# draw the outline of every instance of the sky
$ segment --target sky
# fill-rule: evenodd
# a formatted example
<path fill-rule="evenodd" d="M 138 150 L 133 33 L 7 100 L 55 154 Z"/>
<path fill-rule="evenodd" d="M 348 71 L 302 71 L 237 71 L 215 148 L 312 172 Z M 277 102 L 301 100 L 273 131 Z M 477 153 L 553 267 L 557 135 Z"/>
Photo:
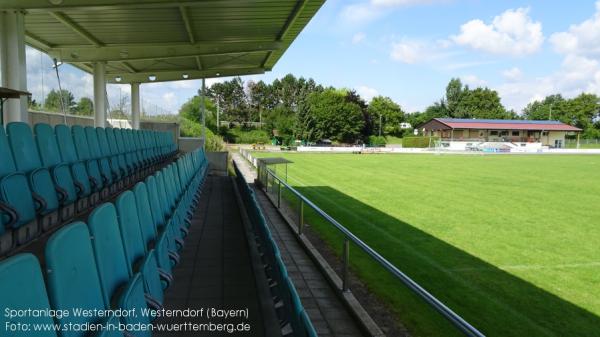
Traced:
<path fill-rule="evenodd" d="M 409 112 L 420 111 L 443 97 L 446 85 L 451 78 L 459 78 L 471 87 L 488 87 L 498 91 L 505 107 L 520 112 L 528 103 L 551 94 L 559 93 L 566 97 L 573 97 L 583 92 L 600 94 L 600 0 L 576 0 L 572 1 L 542 0 L 519 1 L 514 0 L 328 0 L 272 70 L 264 75 L 246 76 L 244 80 L 264 80 L 269 82 L 290 73 L 297 76 L 310 77 L 321 84 L 354 89 L 367 101 L 377 95 L 389 96 Z M 142 84 L 141 92 L 144 108 L 151 113 L 175 113 L 184 102 L 197 93 L 201 81 L 188 81 Z M 36 50 L 27 48 L 28 85 L 36 100 L 41 101 L 41 94 L 57 87 L 51 59 Z M 72 91 L 76 98 L 93 95 L 92 76 L 68 65 L 59 68 L 63 88 Z M 120 95 L 129 95 L 129 85 L 108 85 L 110 105 L 117 104 Z M 208 79 L 208 86 L 220 79 Z"/>

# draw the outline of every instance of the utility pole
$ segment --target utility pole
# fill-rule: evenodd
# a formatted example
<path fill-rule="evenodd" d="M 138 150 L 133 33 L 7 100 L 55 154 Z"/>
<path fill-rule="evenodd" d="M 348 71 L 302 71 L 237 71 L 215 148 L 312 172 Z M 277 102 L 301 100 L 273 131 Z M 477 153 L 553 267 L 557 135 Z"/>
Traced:
<path fill-rule="evenodd" d="M 383 115 L 379 114 L 379 137 L 381 137 L 382 133 L 382 116 Z"/>
<path fill-rule="evenodd" d="M 220 99 L 217 95 L 217 134 L 220 134 Z"/>

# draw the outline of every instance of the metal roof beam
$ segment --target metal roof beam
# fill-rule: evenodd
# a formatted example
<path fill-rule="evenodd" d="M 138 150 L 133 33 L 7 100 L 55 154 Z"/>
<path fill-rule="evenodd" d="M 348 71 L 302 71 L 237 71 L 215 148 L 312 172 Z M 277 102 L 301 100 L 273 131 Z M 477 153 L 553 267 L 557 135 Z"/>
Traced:
<path fill-rule="evenodd" d="M 113 71 L 107 72 L 107 82 L 123 84 L 128 83 L 149 83 L 171 81 L 187 80 L 209 78 L 235 76 L 242 76 L 254 74 L 263 74 L 265 69 L 253 67 L 247 68 L 210 69 L 200 70 L 193 69 L 174 71 L 163 71 L 130 73 L 126 72 L 122 73 L 118 73 Z M 148 78 L 155 75 L 156 79 L 152 81 Z M 120 82 L 116 82 L 116 77 L 120 77 Z M 184 74 L 188 77 L 184 78 Z"/>
<path fill-rule="evenodd" d="M 50 49 L 54 46 L 48 42 L 42 39 L 36 35 L 30 32 L 26 31 L 25 32 L 26 41 L 31 43 L 34 46 L 45 50 Z"/>
<path fill-rule="evenodd" d="M 298 0 L 297 2 L 285 23 L 282 29 L 278 34 L 277 41 L 283 41 L 289 32 L 291 28 L 296 22 L 301 13 L 302 13 L 308 2 L 308 0 Z M 272 52 L 269 52 L 262 63 L 262 67 L 265 68 L 266 64 L 268 64 L 273 54 Z"/>
<path fill-rule="evenodd" d="M 3 0 L 0 4 L 0 9 L 5 9 L 26 10 L 34 12 L 64 11 L 87 10 L 108 10 L 121 9 L 172 8 L 181 6 L 190 7 L 204 6 L 225 5 L 239 5 L 239 0 L 205 0 L 201 1 L 165 0 L 139 0 L 135 1 L 127 0 L 91 0 L 81 1 L 65 0 L 62 4 L 54 5 L 49 0 Z M 246 0 L 245 3 L 249 5 L 271 3 L 274 1 L 270 0 Z"/>
<path fill-rule="evenodd" d="M 153 45 L 122 47 L 114 47 L 110 46 L 98 47 L 67 48 L 55 47 L 45 51 L 49 54 L 60 59 L 63 62 L 75 63 L 79 62 L 122 61 L 135 61 L 180 58 L 192 58 L 198 56 L 216 56 L 247 53 L 262 53 L 278 49 L 282 47 L 282 43 L 278 42 L 263 42 L 259 44 L 244 42 L 225 44 L 211 43 L 181 44 L 168 47 Z"/>
<path fill-rule="evenodd" d="M 49 14 L 63 24 L 70 28 L 75 32 L 95 46 L 100 48 L 104 44 L 101 42 L 91 34 L 84 29 L 76 23 L 70 18 L 62 12 L 50 12 Z"/>
<path fill-rule="evenodd" d="M 124 61 L 120 63 L 130 72 L 133 73 L 137 73 L 138 71 L 132 66 L 127 62 Z"/>
<path fill-rule="evenodd" d="M 196 42 L 195 39 L 188 13 L 187 7 L 183 6 L 179 6 L 179 10 L 187 32 L 190 42 L 190 43 L 194 44 Z"/>
<path fill-rule="evenodd" d="M 196 56 L 195 59 L 198 69 L 199 70 L 203 70 L 204 66 L 203 67 L 202 61 L 200 57 L 201 56 Z"/>

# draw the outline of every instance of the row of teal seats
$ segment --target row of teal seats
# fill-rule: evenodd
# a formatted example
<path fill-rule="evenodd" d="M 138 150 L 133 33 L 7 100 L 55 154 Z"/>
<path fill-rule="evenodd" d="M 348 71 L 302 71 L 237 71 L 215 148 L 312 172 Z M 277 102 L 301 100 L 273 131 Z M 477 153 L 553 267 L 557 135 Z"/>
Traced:
<path fill-rule="evenodd" d="M 152 335 L 150 310 L 160 310 L 163 306 L 164 292 L 173 280 L 172 269 L 178 262 L 178 253 L 182 246 L 190 224 L 189 219 L 197 204 L 207 172 L 208 164 L 203 151 L 198 150 L 181 157 L 175 162 L 136 184 L 134 188 L 121 193 L 114 204 L 105 203 L 95 208 L 89 217 L 87 223 L 75 222 L 63 227 L 51 236 L 45 247 L 45 281 L 39 262 L 34 255 L 26 253 L 18 254 L 0 262 L 0 337 L 5 330 L 10 336 L 57 337 L 82 337 L 86 336 L 109 337 L 148 337 Z M 52 310 L 71 315 L 14 315 L 5 313 L 31 310 Z M 121 309 L 136 314 L 117 317 L 101 317 L 106 311 Z M 77 310 L 94 314 L 90 315 L 73 315 Z M 95 334 L 91 329 L 99 329 Z M 18 330 L 27 327 L 28 331 Z"/>
<path fill-rule="evenodd" d="M 254 192 L 247 184 L 238 168 L 234 165 L 237 184 L 240 188 L 244 204 L 253 227 L 262 260 L 273 298 L 274 304 L 279 320 L 282 336 L 308 337 L 317 337 L 316 331 L 302 304 L 296 289 L 288 274 L 277 245 L 272 236 L 263 213 L 260 208 Z"/>
<path fill-rule="evenodd" d="M 176 147 L 169 133 L 143 130 L 118 129 L 60 125 L 53 127 L 47 124 L 36 124 L 33 129 L 25 122 L 13 122 L 0 130 L 0 256 L 4 255 L 17 246 L 28 242 L 42 232 L 85 212 L 102 200 L 107 199 L 135 181 L 153 171 L 156 165 L 163 162 L 175 153 Z"/>

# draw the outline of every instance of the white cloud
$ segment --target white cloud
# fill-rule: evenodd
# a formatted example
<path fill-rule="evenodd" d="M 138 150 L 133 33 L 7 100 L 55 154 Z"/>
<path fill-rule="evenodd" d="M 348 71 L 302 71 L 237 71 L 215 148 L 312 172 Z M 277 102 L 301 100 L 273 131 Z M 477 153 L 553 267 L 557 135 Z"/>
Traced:
<path fill-rule="evenodd" d="M 363 85 L 356 87 L 356 90 L 359 95 L 368 102 L 369 102 L 373 99 L 372 98 L 379 95 L 379 93 L 376 89 Z"/>
<path fill-rule="evenodd" d="M 519 110 L 532 101 L 542 99 L 547 95 L 559 93 L 566 97 L 574 97 L 584 92 L 600 94 L 600 48 L 598 42 L 600 38 L 600 0 L 596 4 L 596 11 L 591 18 L 580 23 L 572 25 L 566 32 L 559 32 L 552 35 L 550 40 L 557 52 L 565 56 L 559 70 L 549 75 L 533 79 L 510 81 L 497 88 L 505 104 L 509 107 Z"/>
<path fill-rule="evenodd" d="M 481 79 L 475 75 L 466 75 L 460 77 L 463 83 L 467 84 L 471 87 L 483 87 L 487 85 L 486 81 Z"/>
<path fill-rule="evenodd" d="M 556 51 L 562 54 L 573 54 L 592 57 L 600 57 L 600 0 L 596 4 L 596 12 L 593 17 L 578 24 L 575 24 L 569 27 L 568 31 L 556 33 L 550 37 L 550 41 Z"/>
<path fill-rule="evenodd" d="M 491 23 L 487 24 L 483 21 L 478 19 L 469 21 L 461 26 L 460 34 L 450 37 L 454 42 L 460 45 L 466 46 L 489 53 L 516 56 L 521 56 L 531 54 L 537 52 L 542 46 L 544 40 L 541 21 L 534 22 L 529 15 L 529 9 L 525 8 L 521 8 L 514 10 L 508 10 L 495 17 Z"/>
<path fill-rule="evenodd" d="M 366 39 L 366 34 L 363 32 L 359 32 L 355 34 L 354 35 L 352 38 L 352 44 L 358 44 L 362 42 Z"/>
<path fill-rule="evenodd" d="M 411 64 L 424 63 L 449 57 L 455 53 L 447 50 L 448 45 L 439 40 L 434 42 L 430 41 L 404 38 L 391 44 L 390 58 L 393 60 L 404 63 Z"/>
<path fill-rule="evenodd" d="M 511 81 L 515 81 L 520 80 L 523 76 L 522 71 L 517 67 L 512 67 L 514 68 L 504 70 L 502 73 L 503 77 L 508 80 Z"/>
<path fill-rule="evenodd" d="M 418 41 L 404 40 L 403 41 L 392 43 L 392 48 L 390 56 L 393 60 L 405 63 L 412 64 L 422 61 L 424 61 L 428 54 L 427 52 L 427 48 L 424 43 Z"/>
<path fill-rule="evenodd" d="M 383 15 L 389 10 L 403 7 L 447 2 L 451 0 L 371 0 L 362 2 L 351 4 L 343 8 L 340 15 L 343 20 L 350 23 L 367 23 Z"/>

